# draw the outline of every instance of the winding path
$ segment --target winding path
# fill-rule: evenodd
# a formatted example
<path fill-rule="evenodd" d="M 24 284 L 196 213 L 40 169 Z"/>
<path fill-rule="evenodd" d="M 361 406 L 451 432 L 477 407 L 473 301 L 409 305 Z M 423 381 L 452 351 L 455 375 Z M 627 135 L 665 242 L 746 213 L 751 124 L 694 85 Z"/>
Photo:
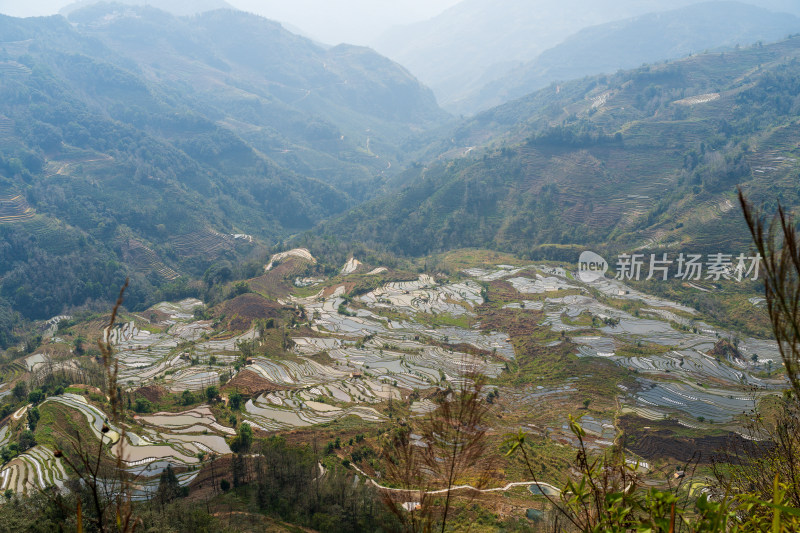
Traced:
<path fill-rule="evenodd" d="M 351 463 L 351 466 L 365 477 L 372 485 L 381 490 L 398 493 L 422 493 L 434 495 L 447 493 L 448 491 L 466 490 L 470 490 L 481 493 L 500 492 L 504 492 L 518 486 L 526 486 L 537 485 L 542 493 L 544 489 L 549 490 L 554 495 L 562 492 L 558 488 L 548 483 L 531 481 L 512 482 L 502 487 L 491 488 L 487 489 L 478 489 L 470 485 L 460 485 L 452 487 L 449 489 L 443 489 L 424 491 L 417 489 L 410 489 L 394 488 L 381 485 L 369 476 L 355 464 Z"/>

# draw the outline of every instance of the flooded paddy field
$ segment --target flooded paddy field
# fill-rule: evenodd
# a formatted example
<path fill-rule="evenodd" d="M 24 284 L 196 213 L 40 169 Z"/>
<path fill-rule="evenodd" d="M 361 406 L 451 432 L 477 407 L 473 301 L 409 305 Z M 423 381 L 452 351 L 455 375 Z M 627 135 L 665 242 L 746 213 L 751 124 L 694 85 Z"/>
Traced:
<path fill-rule="evenodd" d="M 54 456 L 52 451 L 48 448 L 43 446 L 35 446 L 7 463 L 0 471 L 0 490 L 11 489 L 14 493 L 23 494 L 34 494 L 41 488 L 53 485 L 63 487 L 67 475 L 62 461 Z"/>
<path fill-rule="evenodd" d="M 81 415 L 86 421 L 96 442 L 105 442 L 112 458 L 119 458 L 130 473 L 139 476 L 135 492 L 140 499 L 157 488 L 160 474 L 169 464 L 174 468 L 184 468 L 201 464 L 200 455 L 231 453 L 225 438 L 234 434 L 234 430 L 218 423 L 207 406 L 202 406 L 180 413 L 159 413 L 137 417 L 134 424 L 126 424 L 124 429 L 109 422 L 109 415 L 86 400 L 83 396 L 66 393 L 61 395 L 49 397 L 43 404 L 54 402 Z M 6 464 L 0 471 L 0 486 L 4 490 L 9 488 L 18 493 L 32 493 L 51 484 L 62 486 L 67 477 L 63 461 L 55 456 L 48 446 L 35 446 Z M 182 484 L 188 483 L 197 472 L 184 472 L 178 477 Z M 104 433 L 103 425 L 108 425 L 111 429 Z M 94 447 L 93 441 L 88 440 L 86 445 Z"/>
<path fill-rule="evenodd" d="M 670 419 L 700 432 L 711 429 L 737 431 L 757 400 L 786 386 L 783 378 L 769 370 L 780 368 L 780 357 L 774 341 L 743 336 L 707 324 L 695 309 L 637 291 L 616 280 L 604 279 L 586 283 L 566 269 L 541 265 L 482 265 L 462 270 L 450 278 L 438 273 L 384 279 L 358 292 L 349 292 L 356 282 L 370 276 L 391 276 L 388 268 L 352 261 L 329 280 L 315 277 L 313 285 L 288 283 L 295 291 L 268 305 L 293 312 L 291 322 L 281 323 L 282 349 L 276 348 L 278 328 L 247 319 L 234 328 L 220 316 L 207 313 L 198 299 L 161 303 L 124 319 L 107 333 L 119 364 L 119 385 L 124 392 L 154 385 L 174 395 L 189 391 L 199 398 L 208 387 L 223 387 L 245 369 L 249 380 L 261 381 L 245 398 L 235 418 L 267 433 L 334 423 L 379 424 L 388 420 L 387 406 L 390 400 L 403 406 L 405 416 L 423 416 L 435 409 L 438 392 L 468 383 L 474 373 L 484 374 L 499 406 L 495 432 L 525 428 L 553 443 L 576 446 L 565 415 L 574 414 L 585 397 L 591 403 L 593 370 L 610 367 L 626 378 L 612 387 L 605 404 L 650 420 Z M 122 427 L 108 422 L 108 414 L 84 396 L 66 393 L 46 399 L 81 415 L 95 440 L 106 442 L 113 457 L 120 457 L 128 470 L 142 476 L 136 492 L 142 497 L 156 488 L 158 476 L 169 464 L 179 469 L 180 484 L 188 484 L 211 454 L 227 454 L 235 431 L 227 417 L 218 421 L 209 405 L 201 405 L 176 412 L 140 413 Z M 27 450 L 0 470 L 0 486 L 20 490 L 64 479 L 63 468 L 46 446 Z M 554 352 L 581 362 L 582 374 L 508 381 L 531 348 L 538 358 Z M 582 422 L 589 448 L 606 448 L 616 439 L 615 414 L 606 406 L 590 412 L 585 403 Z M 47 354 L 34 354 L 25 361 L 29 371 L 51 364 Z M 275 263 L 308 257 L 299 252 L 275 258 Z M 525 329 L 514 329 L 496 316 L 521 321 Z M 8 439 L 8 426 L 0 427 L 0 443 Z M 217 400 L 224 405 L 230 390 Z"/>
<path fill-rule="evenodd" d="M 542 313 L 541 325 L 562 336 L 562 340 L 549 342 L 546 346 L 556 348 L 566 339 L 576 345 L 575 355 L 584 358 L 600 358 L 611 361 L 636 376 L 636 386 L 619 387 L 620 404 L 652 419 L 674 418 L 687 427 L 706 428 L 712 423 L 736 431 L 743 414 L 752 413 L 757 399 L 766 394 L 773 394 L 785 387 L 787 381 L 780 377 L 766 377 L 764 372 L 781 364 L 777 344 L 771 339 L 739 338 L 735 332 L 713 327 L 702 321 L 696 310 L 676 302 L 651 296 L 631 288 L 618 280 L 603 278 L 586 284 L 567 271 L 549 270 L 542 266 L 518 270 L 511 276 L 509 271 L 491 271 L 491 279 L 506 279 L 521 295 L 520 301 L 504 304 L 505 309 L 531 309 Z M 626 310 L 626 302 L 636 302 L 639 307 L 635 315 Z M 540 300 L 525 300 L 525 294 L 542 295 Z M 467 273 L 487 277 L 490 272 L 472 270 Z M 573 289 L 571 294 L 559 297 L 558 290 Z"/>
<path fill-rule="evenodd" d="M 778 353 L 774 340 L 746 338 L 738 342 L 738 355 L 713 353 L 722 341 L 733 338 L 735 333 L 707 325 L 693 308 L 637 291 L 617 280 L 603 279 L 586 284 L 564 269 L 542 266 L 473 267 L 460 272 L 468 278 L 457 283 L 437 283 L 433 277 L 423 275 L 416 281 L 389 283 L 358 298 L 359 306 L 349 305 L 341 288 L 301 300 L 321 338 L 297 338 L 294 352 L 304 357 L 323 352 L 342 368 L 353 369 L 399 388 L 423 388 L 456 381 L 467 370 L 477 370 L 493 378 L 502 375 L 503 361 L 513 361 L 516 355 L 506 333 L 481 330 L 477 321 L 475 327 L 433 326 L 416 320 L 420 313 L 445 313 L 451 316 L 471 315 L 481 303 L 481 283 L 505 281 L 519 294 L 519 300 L 502 303 L 502 308 L 541 312 L 541 325 L 562 336 L 562 341 L 549 341 L 543 345 L 555 349 L 566 339 L 576 345 L 575 356 L 609 360 L 637 377 L 637 386 L 618 389 L 621 406 L 644 411 L 652 416 L 678 418 L 687 423 L 701 419 L 734 427 L 740 415 L 753 409 L 753 401 L 746 391 L 754 387 L 766 395 L 783 387 L 782 379 L 760 377 L 769 361 L 777 361 Z M 469 345 L 485 355 L 468 357 L 458 350 L 448 351 L 442 344 Z M 527 394 L 531 401 L 554 393 L 534 389 Z M 329 395 L 341 402 L 353 399 L 352 395 L 338 391 Z M 420 413 L 430 407 L 418 400 L 411 409 Z M 632 313 L 625 302 L 636 302 L 638 311 Z M 354 339 L 364 336 L 368 340 L 357 345 Z M 393 315 L 382 316 L 381 310 L 391 310 Z M 758 354 L 758 361 L 751 359 L 753 352 Z"/>
<path fill-rule="evenodd" d="M 371 307 L 381 307 L 404 313 L 450 313 L 454 315 L 469 313 L 472 306 L 482 303 L 483 299 L 480 295 L 481 287 L 478 283 L 468 280 L 464 282 L 442 285 L 438 285 L 430 275 L 421 275 L 417 281 L 387 283 L 382 287 L 359 297 L 360 301 Z"/>
<path fill-rule="evenodd" d="M 246 411 L 256 427 L 269 431 L 289 429 L 334 421 L 352 415 L 367 421 L 377 422 L 387 419 L 373 408 L 358 405 L 351 407 L 342 408 L 323 403 L 310 400 L 304 400 L 298 395 L 283 393 L 268 393 L 246 403 Z"/>
<path fill-rule="evenodd" d="M 657 383 L 646 380 L 642 380 L 643 390 L 635 394 L 636 402 L 655 411 L 663 409 L 670 411 L 679 411 L 693 419 L 702 422 L 730 422 L 737 416 L 752 412 L 756 405 L 755 397 L 746 395 L 743 391 L 716 389 L 707 390 L 697 386 L 693 387 L 685 383 Z"/>

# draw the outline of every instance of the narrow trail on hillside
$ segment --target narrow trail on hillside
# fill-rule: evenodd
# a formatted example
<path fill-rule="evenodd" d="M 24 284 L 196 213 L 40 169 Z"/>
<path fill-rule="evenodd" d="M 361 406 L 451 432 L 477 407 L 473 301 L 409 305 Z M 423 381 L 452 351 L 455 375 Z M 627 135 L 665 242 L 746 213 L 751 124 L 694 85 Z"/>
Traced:
<path fill-rule="evenodd" d="M 537 485 L 541 492 L 543 488 L 552 492 L 551 496 L 560 493 L 560 489 L 548 483 L 531 481 L 512 482 L 502 487 L 498 487 L 485 489 L 479 489 L 469 485 L 460 485 L 445 489 L 422 491 L 418 489 L 410 489 L 394 488 L 381 485 L 368 475 L 352 462 L 351 466 L 365 477 L 372 485 L 381 490 L 398 493 L 423 493 L 431 495 L 442 494 L 452 491 L 463 490 L 470 490 L 481 493 L 504 492 L 518 486 L 524 486 Z"/>

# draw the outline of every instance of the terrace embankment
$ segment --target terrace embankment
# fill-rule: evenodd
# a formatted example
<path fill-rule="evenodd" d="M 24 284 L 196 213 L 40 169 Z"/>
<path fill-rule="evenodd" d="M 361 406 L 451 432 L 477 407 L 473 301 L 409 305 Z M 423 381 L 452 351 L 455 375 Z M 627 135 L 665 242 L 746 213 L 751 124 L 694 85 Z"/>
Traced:
<path fill-rule="evenodd" d="M 273 298 L 279 298 L 286 297 L 294 288 L 292 281 L 295 277 L 299 276 L 305 272 L 308 262 L 295 257 L 291 257 L 267 271 L 263 275 L 248 280 L 248 285 L 255 291 Z"/>

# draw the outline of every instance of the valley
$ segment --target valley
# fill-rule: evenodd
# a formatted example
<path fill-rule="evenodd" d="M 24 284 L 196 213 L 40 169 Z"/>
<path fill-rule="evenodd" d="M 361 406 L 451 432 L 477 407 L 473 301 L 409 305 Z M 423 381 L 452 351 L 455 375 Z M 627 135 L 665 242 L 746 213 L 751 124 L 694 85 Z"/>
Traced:
<path fill-rule="evenodd" d="M 261 16 L 270 6 L 245 3 L 124 0 L 120 3 L 77 2 L 47 17 L 0 17 L 0 531 L 184 532 L 605 531 L 792 531 L 800 528 L 800 409 L 797 215 L 800 207 L 800 10 L 785 0 L 564 3 L 462 0 L 427 21 L 392 29 L 368 46 L 320 42 L 295 27 Z M 375 4 L 352 11 L 353 25 L 382 10 Z"/>

